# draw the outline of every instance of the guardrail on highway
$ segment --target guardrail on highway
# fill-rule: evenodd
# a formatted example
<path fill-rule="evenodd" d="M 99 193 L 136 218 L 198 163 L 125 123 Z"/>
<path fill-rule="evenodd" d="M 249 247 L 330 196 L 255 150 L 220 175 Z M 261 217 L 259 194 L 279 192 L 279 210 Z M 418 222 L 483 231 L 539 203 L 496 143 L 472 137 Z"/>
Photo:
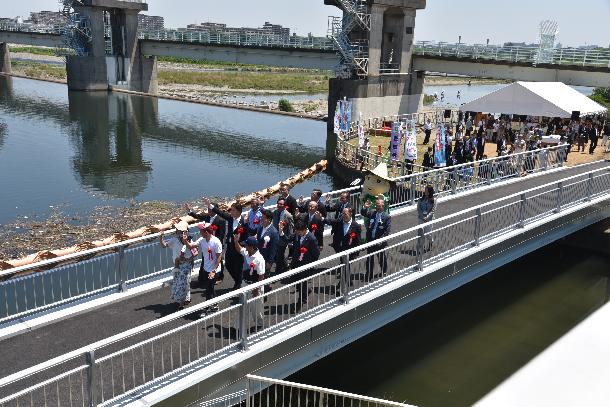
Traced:
<path fill-rule="evenodd" d="M 249 347 L 316 315 L 333 312 L 358 297 L 383 287 L 385 283 L 426 269 L 457 254 L 463 254 L 484 243 L 553 217 L 573 207 L 584 207 L 598 200 L 610 198 L 610 172 L 603 168 L 537 187 L 465 210 L 420 226 L 411 228 L 251 285 L 79 349 L 0 380 L 0 407 L 54 405 L 74 406 L 87 405 L 110 405 L 113 401 L 156 381 L 208 361 L 216 361 L 238 352 L 247 352 Z M 446 277 L 445 275 L 426 274 L 426 285 L 430 285 Z M 412 287 L 414 293 L 421 288 L 415 279 L 405 284 Z M 384 269 L 370 264 L 379 260 L 388 266 Z M 220 310 L 207 312 L 213 306 Z"/>
<path fill-rule="evenodd" d="M 475 44 L 471 45 L 467 44 L 422 41 L 416 43 L 415 51 L 416 55 L 479 60 L 504 61 L 517 63 L 563 65 L 592 66 L 597 67 L 610 68 L 610 49 L 604 48 L 593 49 L 567 48 L 540 49 L 535 47 Z"/>

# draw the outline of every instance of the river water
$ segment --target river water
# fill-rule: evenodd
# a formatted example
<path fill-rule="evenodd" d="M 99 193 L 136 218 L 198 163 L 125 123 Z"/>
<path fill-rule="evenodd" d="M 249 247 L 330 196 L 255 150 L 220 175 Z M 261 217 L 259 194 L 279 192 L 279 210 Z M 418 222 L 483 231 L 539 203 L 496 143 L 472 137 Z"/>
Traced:
<path fill-rule="evenodd" d="M 205 195 L 224 197 L 261 190 L 291 176 L 325 158 L 326 123 L 317 121 L 117 93 L 95 93 L 69 92 L 65 85 L 0 76 L 0 192 L 0 224 L 25 216 L 43 215 L 60 204 L 65 214 L 84 213 L 99 205 L 124 205 L 130 200 L 164 200 L 181 202 Z M 324 172 L 296 187 L 293 193 L 307 195 L 314 186 L 327 190 L 343 187 Z"/>
<path fill-rule="evenodd" d="M 481 398 L 610 299 L 610 260 L 579 249 L 573 249 L 556 243 L 513 262 L 417 310 L 313 364 L 292 376 L 289 380 L 408 403 L 423 407 L 469 406 Z"/>

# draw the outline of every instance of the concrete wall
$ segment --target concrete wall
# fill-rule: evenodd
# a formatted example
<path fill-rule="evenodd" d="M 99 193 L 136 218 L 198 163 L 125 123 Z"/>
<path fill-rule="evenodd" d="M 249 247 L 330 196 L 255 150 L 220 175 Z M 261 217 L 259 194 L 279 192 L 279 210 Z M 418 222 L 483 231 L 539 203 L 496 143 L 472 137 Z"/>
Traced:
<path fill-rule="evenodd" d="M 541 64 L 534 67 L 530 64 L 503 63 L 499 61 L 472 60 L 452 58 L 415 55 L 413 59 L 413 69 L 423 71 L 465 75 L 474 77 L 513 80 L 541 82 L 562 82 L 568 85 L 598 87 L 610 87 L 610 69 L 601 67 L 571 66 L 565 65 L 561 66 Z"/>
<path fill-rule="evenodd" d="M 31 33 L 11 31 L 0 31 L 0 43 L 4 43 L 26 45 L 46 47 L 63 47 L 65 46 L 60 36 L 55 34 Z"/>
<path fill-rule="evenodd" d="M 7 43 L 0 43 L 0 72 L 5 73 L 11 73 L 12 70 L 11 65 L 10 52 L 9 47 Z"/>
<path fill-rule="evenodd" d="M 66 63 L 68 88 L 71 90 L 84 91 L 108 91 L 108 77 L 106 59 L 105 55 L 101 57 L 85 56 L 68 56 Z"/>
<path fill-rule="evenodd" d="M 304 50 L 297 50 L 285 48 L 250 47 L 188 43 L 148 40 L 140 40 L 143 55 L 152 55 L 236 63 L 314 69 L 332 70 L 338 62 L 336 51 Z"/>

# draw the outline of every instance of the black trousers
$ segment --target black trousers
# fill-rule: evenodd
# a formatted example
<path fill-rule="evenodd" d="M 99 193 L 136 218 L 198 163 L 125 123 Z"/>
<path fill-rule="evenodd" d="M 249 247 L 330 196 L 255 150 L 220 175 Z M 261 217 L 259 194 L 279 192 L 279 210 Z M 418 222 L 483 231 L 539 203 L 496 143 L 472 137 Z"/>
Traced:
<path fill-rule="evenodd" d="M 431 130 L 425 130 L 425 137 L 423 143 L 424 144 L 428 144 L 429 142 L 429 141 L 431 134 Z"/>
<path fill-rule="evenodd" d="M 383 249 L 387 247 L 387 243 L 381 243 L 383 244 L 373 246 L 367 249 L 367 254 L 370 255 L 367 259 L 366 265 L 367 271 L 367 276 L 369 280 L 373 279 L 374 274 L 375 256 L 380 264 L 383 275 L 387 274 L 387 258 L 386 253 L 387 252 L 383 251 L 375 255 L 371 255 L 373 253 Z"/>
<path fill-rule="evenodd" d="M 234 283 L 233 289 L 235 290 L 241 288 L 243 279 L 242 271 L 243 261 L 243 257 L 238 253 L 233 250 L 226 252 L 225 259 L 225 263 L 227 270 L 233 279 Z"/>
<path fill-rule="evenodd" d="M 589 154 L 593 154 L 595 149 L 596 148 L 598 143 L 598 139 L 596 137 L 595 139 L 591 139 L 590 144 L 589 150 Z"/>
<path fill-rule="evenodd" d="M 208 272 L 207 272 L 202 269 L 200 271 L 199 277 L 199 281 L 203 283 L 202 285 L 204 286 L 206 291 L 205 295 L 207 300 L 213 299 L 215 296 L 215 288 L 216 278 L 212 279 L 208 279 Z M 202 275 L 204 280 L 203 282 L 201 281 Z"/>
<path fill-rule="evenodd" d="M 286 259 L 286 252 L 287 244 L 282 244 L 281 242 L 278 246 L 275 262 L 276 265 L 275 270 L 275 274 L 279 274 L 283 273 L 288 270 L 288 265 Z"/>

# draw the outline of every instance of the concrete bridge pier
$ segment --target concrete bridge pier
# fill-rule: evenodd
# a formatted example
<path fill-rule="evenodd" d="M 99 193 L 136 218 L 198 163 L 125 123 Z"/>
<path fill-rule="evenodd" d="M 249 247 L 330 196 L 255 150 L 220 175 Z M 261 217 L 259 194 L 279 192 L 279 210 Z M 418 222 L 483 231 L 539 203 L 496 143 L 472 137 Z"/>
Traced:
<path fill-rule="evenodd" d="M 366 77 L 362 72 L 354 71 L 350 79 L 332 79 L 329 84 L 327 142 L 327 156 L 332 163 L 337 141 L 333 131 L 337 101 L 346 98 L 352 101 L 352 121 L 364 118 L 390 116 L 414 113 L 422 107 L 424 76 L 422 72 L 412 71 L 412 60 L 416 14 L 418 9 L 426 8 L 426 0 L 375 0 L 369 2 L 368 11 L 370 15 L 370 29 L 360 28 L 347 33 L 352 44 L 368 44 L 368 52 L 362 53 L 358 57 L 366 57 L 367 67 Z M 335 0 L 325 0 L 325 3 L 341 8 L 343 2 Z M 344 14 L 348 12 L 344 9 Z"/>
<path fill-rule="evenodd" d="M 70 56 L 67 60 L 67 66 L 68 86 L 70 90 L 79 90 L 88 91 L 107 90 L 112 87 L 141 92 L 156 94 L 158 89 L 157 82 L 157 62 L 155 57 L 149 58 L 142 56 L 137 34 L 138 24 L 138 12 L 148 10 L 148 5 L 144 3 L 118 1 L 114 0 L 84 0 L 82 4 L 75 6 L 75 12 L 88 18 L 91 32 L 91 40 L 87 45 L 87 56 Z"/>
<path fill-rule="evenodd" d="M 0 72 L 5 73 L 11 73 L 12 70 L 11 65 L 10 52 L 9 47 L 7 43 L 0 43 Z"/>

